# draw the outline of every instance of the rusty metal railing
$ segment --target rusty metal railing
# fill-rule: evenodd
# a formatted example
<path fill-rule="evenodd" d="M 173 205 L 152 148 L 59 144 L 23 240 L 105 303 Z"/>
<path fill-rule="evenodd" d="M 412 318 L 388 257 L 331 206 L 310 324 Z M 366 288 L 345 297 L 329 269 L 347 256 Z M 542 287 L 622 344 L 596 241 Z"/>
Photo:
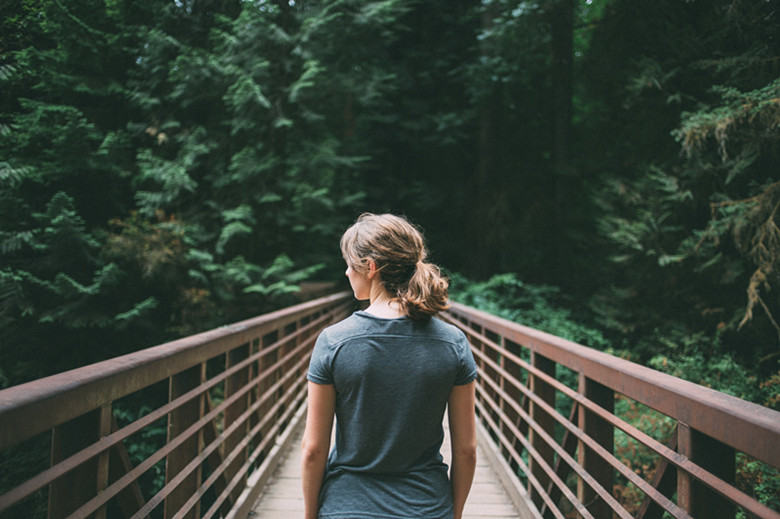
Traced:
<path fill-rule="evenodd" d="M 322 328 L 345 317 L 353 307 L 351 294 L 341 293 L 127 355 L 0 391 L 0 455 L 4 461 L 42 451 L 51 452 L 48 466 L 19 470 L 21 481 L 3 473 L 0 491 L 0 518 L 32 517 L 67 518 L 161 517 L 174 518 L 245 517 L 268 474 L 301 417 L 306 394 L 305 375 L 313 342 Z"/>
<path fill-rule="evenodd" d="M 608 519 L 615 517 L 641 519 L 668 517 L 706 519 L 747 517 L 779 519 L 780 514 L 755 500 L 749 488 L 740 488 L 736 480 L 737 462 L 763 463 L 771 471 L 780 467 L 780 413 L 511 322 L 455 303 L 444 319 L 460 326 L 469 336 L 480 371 L 477 408 L 480 424 L 494 441 L 488 451 L 497 457 L 510 473 L 505 484 L 514 488 L 515 503 L 533 517 Z M 665 425 L 665 439 L 643 429 L 638 420 L 625 416 L 629 414 Z M 637 458 L 653 460 L 653 472 L 634 465 Z"/>
<path fill-rule="evenodd" d="M 354 308 L 351 294 L 342 293 L 107 361 L 0 391 L 0 464 L 41 452 L 48 453 L 44 464 L 0 476 L 0 518 L 158 518 L 245 517 L 303 417 L 306 367 L 313 343 L 322 328 L 345 317 Z M 455 303 L 442 317 L 467 331 L 480 371 L 477 408 L 483 436 L 493 440 L 484 448 L 525 517 L 586 518 L 780 518 L 778 512 L 761 504 L 736 479 L 737 465 L 748 460 L 776 470 L 780 465 L 780 413 L 725 395 Z M 626 454 L 627 444 L 638 459 L 653 459 L 653 471 L 641 471 Z M 646 416 L 665 426 L 660 433 L 637 424 L 636 416 Z"/>

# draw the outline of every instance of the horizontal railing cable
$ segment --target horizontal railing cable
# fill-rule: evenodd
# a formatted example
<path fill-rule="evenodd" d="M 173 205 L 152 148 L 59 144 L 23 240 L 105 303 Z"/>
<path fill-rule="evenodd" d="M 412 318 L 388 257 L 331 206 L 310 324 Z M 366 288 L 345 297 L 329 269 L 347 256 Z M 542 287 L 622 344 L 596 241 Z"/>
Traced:
<path fill-rule="evenodd" d="M 212 517 L 217 511 L 222 502 L 227 498 L 228 492 L 234 489 L 238 484 L 240 480 L 244 475 L 240 470 L 227 486 L 226 491 L 222 493 L 218 499 L 206 513 L 204 519 Z M 277 433 L 280 429 L 280 424 L 287 420 L 298 409 L 294 406 L 288 406 L 283 415 L 275 422 L 275 426 L 272 430 Z M 244 466 L 248 467 L 256 461 L 263 449 L 257 447 Z M 275 440 L 275 433 L 273 436 L 269 435 L 264 441 L 263 447 L 267 447 L 268 443 L 273 437 Z M 297 400 L 302 403 L 304 395 L 302 388 Z"/>
<path fill-rule="evenodd" d="M 614 468 L 640 489 L 655 499 L 662 506 L 677 519 L 687 519 L 691 517 L 671 501 L 657 491 L 644 480 L 638 476 L 624 465 L 619 460 L 558 412 L 551 406 L 529 391 L 527 395 L 533 402 L 548 413 L 560 424 L 573 434 L 586 445 L 595 451 Z M 592 488 L 609 504 L 613 511 L 625 519 L 631 519 L 631 515 L 627 513 L 604 487 L 597 482 L 570 456 L 565 452 L 551 436 L 534 421 L 530 417 L 523 409 L 512 402 L 514 408 L 530 425 L 561 458 Z M 494 386 L 495 382 L 487 380 L 488 385 Z M 503 396 L 508 396 L 504 392 L 499 390 Z"/>
<path fill-rule="evenodd" d="M 201 461 L 218 447 L 256 412 L 269 401 L 271 396 L 297 375 L 298 370 L 305 366 L 308 357 L 304 356 L 284 375 L 264 392 L 250 408 L 239 416 L 233 424 L 227 429 L 210 445 L 211 449 L 208 453 L 204 451 L 200 456 L 201 460 L 195 460 L 181 471 L 187 473 L 179 478 L 179 482 L 198 467 L 197 461 Z M 234 462 L 239 452 L 248 446 L 250 442 L 271 420 L 282 406 L 291 403 L 287 400 L 280 400 L 267 410 L 264 416 L 236 446 L 200 487 L 197 494 L 189 499 L 174 517 L 184 516 L 197 502 L 196 496 L 201 497 L 216 480 L 225 468 Z M 291 341 L 306 332 L 319 327 L 323 321 L 329 321 L 345 307 L 340 307 L 303 328 L 266 347 L 261 351 L 236 365 L 245 367 L 253 361 L 277 351 L 282 345 Z M 313 346 L 316 336 L 310 336 L 299 345 L 254 378 L 260 380 L 282 367 L 290 360 Z M 252 463 L 244 463 L 243 470 L 239 470 L 234 478 L 222 492 L 216 501 L 220 506 L 230 494 L 242 476 L 245 476 Z M 274 437 L 284 419 L 278 419 L 273 427 L 255 450 L 255 454 L 249 458 L 253 461 Z M 248 385 L 235 395 L 243 396 L 253 387 Z M 215 410 L 220 412 L 230 406 L 226 400 Z M 295 410 L 294 405 L 286 410 L 284 417 Z M 133 518 L 145 517 L 142 509 Z M 161 498 L 166 497 L 167 493 L 162 494 L 164 489 L 160 491 Z M 172 481 L 170 486 L 175 487 L 177 483 Z M 211 516 L 208 511 L 205 517 Z M 151 511 L 154 507 L 147 509 Z"/>
<path fill-rule="evenodd" d="M 730 486 L 726 482 L 629 424 L 546 373 L 539 370 L 483 335 L 468 330 L 469 335 L 476 338 L 482 343 L 489 344 L 493 349 L 519 365 L 535 376 L 545 381 L 559 391 L 596 414 L 666 459 L 677 467 L 685 471 L 715 491 L 728 498 L 749 512 L 761 517 L 774 517 L 775 512 L 740 490 Z M 475 353 L 525 395 L 555 418 L 559 423 L 607 460 L 613 467 L 676 518 L 689 518 L 690 516 L 671 501 L 661 494 L 647 482 L 638 476 L 584 433 L 537 396 L 524 385 L 512 377 L 502 368 L 485 354 L 476 350 Z M 522 409 L 516 408 L 516 412 L 523 414 L 525 419 L 533 423 Z M 547 442 L 557 451 L 557 442 Z M 579 466 L 572 460 L 571 466 L 576 470 Z M 486 379 L 487 383 L 494 386 L 490 379 Z M 508 395 L 502 392 L 508 402 Z M 613 507 L 617 514 L 621 511 Z M 605 493 L 600 491 L 594 487 L 599 494 Z M 496 384 L 494 389 L 499 390 Z"/>
<path fill-rule="evenodd" d="M 775 466 L 780 466 L 780 449 L 776 448 L 776 436 L 780 431 L 778 412 L 631 362 L 566 340 L 453 302 L 450 312 L 457 317 L 458 312 L 468 315 L 469 322 L 490 329 L 497 329 L 502 333 L 496 333 L 526 349 L 545 355 L 553 361 L 611 388 L 627 397 L 656 409 L 667 416 L 674 416 L 674 410 L 684 406 L 690 406 L 705 411 L 686 417 L 694 427 L 707 423 L 714 438 L 735 443 L 734 447 L 757 459 L 763 459 Z M 755 435 L 734 434 L 727 424 L 741 423 L 750 427 Z M 768 441 L 756 441 L 765 437 Z"/>
<path fill-rule="evenodd" d="M 592 488 L 610 505 L 614 512 L 624 519 L 632 519 L 606 489 L 597 482 L 577 464 L 553 438 L 517 404 L 509 398 L 507 394 L 490 378 L 485 378 L 483 382 L 490 386 L 500 395 L 505 398 L 507 402 L 556 453 L 579 474 L 587 484 Z M 565 492 L 567 487 L 557 475 L 554 470 L 532 446 L 528 445 L 526 447 L 532 456 L 545 470 L 561 491 Z M 572 425 L 573 429 L 578 429 L 571 424 L 562 416 L 544 402 L 530 392 L 529 398 L 555 418 L 558 422 L 565 426 L 567 424 Z M 488 401 L 497 412 L 497 406 L 492 401 Z M 573 505 L 577 506 L 579 502 L 574 500 Z M 519 431 L 515 428 L 514 433 L 519 435 Z M 515 380 L 509 380 L 515 386 Z M 596 446 L 595 441 L 592 446 Z"/>

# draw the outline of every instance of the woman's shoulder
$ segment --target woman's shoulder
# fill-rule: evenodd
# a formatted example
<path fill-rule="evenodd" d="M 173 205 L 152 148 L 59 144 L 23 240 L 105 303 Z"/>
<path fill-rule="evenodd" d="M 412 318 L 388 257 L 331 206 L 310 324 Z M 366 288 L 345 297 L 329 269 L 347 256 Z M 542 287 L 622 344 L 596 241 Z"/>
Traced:
<path fill-rule="evenodd" d="M 321 335 L 330 342 L 340 342 L 355 336 L 365 334 L 365 324 L 360 317 L 360 312 L 356 312 L 342 320 L 330 325 L 323 329 Z"/>
<path fill-rule="evenodd" d="M 322 339 L 333 346 L 354 339 L 366 336 L 383 335 L 436 338 L 437 340 L 459 345 L 468 343 L 463 331 L 455 325 L 448 323 L 437 317 L 432 317 L 423 321 L 414 321 L 408 318 L 394 319 L 386 319 L 374 317 L 361 311 L 357 311 L 344 319 L 325 328 L 321 334 Z"/>
<path fill-rule="evenodd" d="M 450 340 L 459 342 L 466 339 L 464 332 L 460 328 L 437 317 L 430 318 L 430 325 L 435 332 L 441 336 Z"/>

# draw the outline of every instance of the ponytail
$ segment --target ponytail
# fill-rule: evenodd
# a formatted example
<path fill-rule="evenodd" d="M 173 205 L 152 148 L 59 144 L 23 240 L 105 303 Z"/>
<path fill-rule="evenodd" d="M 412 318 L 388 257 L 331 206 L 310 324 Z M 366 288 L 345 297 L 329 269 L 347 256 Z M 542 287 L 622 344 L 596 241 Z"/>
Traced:
<path fill-rule="evenodd" d="M 448 299 L 448 280 L 442 275 L 440 270 L 436 265 L 422 261 L 417 263 L 415 271 L 405 288 L 397 292 L 397 297 L 402 307 L 412 320 L 426 319 L 449 308 Z"/>
<path fill-rule="evenodd" d="M 411 319 L 416 320 L 426 319 L 448 308 L 448 290 L 449 282 L 436 265 L 426 262 L 427 252 L 421 231 L 404 218 L 389 214 L 377 215 L 365 213 L 343 234 L 340 244 L 343 256 L 349 265 L 358 272 L 367 272 L 368 261 L 373 261 L 380 272 L 383 284 Z"/>

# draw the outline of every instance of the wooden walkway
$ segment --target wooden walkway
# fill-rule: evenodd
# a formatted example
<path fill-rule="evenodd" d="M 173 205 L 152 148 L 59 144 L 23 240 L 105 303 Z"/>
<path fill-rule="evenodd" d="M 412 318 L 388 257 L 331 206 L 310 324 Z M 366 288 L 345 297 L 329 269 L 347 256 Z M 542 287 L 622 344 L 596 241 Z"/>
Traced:
<path fill-rule="evenodd" d="M 524 504 L 526 498 L 524 490 L 511 483 L 503 472 L 504 468 L 496 458 L 490 445 L 486 442 L 484 430 L 480 430 L 480 440 L 478 450 L 478 461 L 473 485 L 464 512 L 464 519 L 512 518 L 521 519 L 539 518 L 539 514 L 527 509 Z M 299 426 L 294 439 L 284 458 L 258 498 L 250 514 L 251 519 L 290 519 L 303 517 L 303 502 L 300 478 L 301 453 L 300 446 L 303 427 Z M 449 434 L 447 430 L 442 451 L 445 460 L 449 465 Z M 507 487 L 501 480 L 506 480 Z M 524 510 L 522 514 L 517 510 Z"/>

